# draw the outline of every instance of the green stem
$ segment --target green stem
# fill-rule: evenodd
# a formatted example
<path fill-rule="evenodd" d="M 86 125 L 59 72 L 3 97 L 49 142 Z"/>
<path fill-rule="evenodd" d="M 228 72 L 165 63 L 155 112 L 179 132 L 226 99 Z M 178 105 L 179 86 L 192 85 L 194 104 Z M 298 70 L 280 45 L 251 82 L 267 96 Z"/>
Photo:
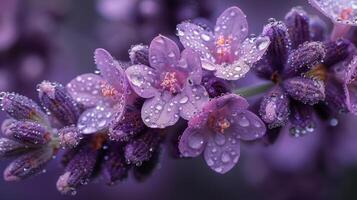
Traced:
<path fill-rule="evenodd" d="M 251 97 L 265 92 L 274 86 L 274 83 L 270 82 L 268 83 L 264 83 L 260 85 L 253 86 L 242 88 L 239 89 L 235 91 L 235 93 L 241 96 L 246 97 Z"/>

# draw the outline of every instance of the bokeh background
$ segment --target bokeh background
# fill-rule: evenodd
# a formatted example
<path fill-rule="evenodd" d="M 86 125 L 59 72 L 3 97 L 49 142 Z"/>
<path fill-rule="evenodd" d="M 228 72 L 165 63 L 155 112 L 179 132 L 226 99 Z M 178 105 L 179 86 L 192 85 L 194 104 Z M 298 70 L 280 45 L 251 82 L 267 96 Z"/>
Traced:
<path fill-rule="evenodd" d="M 175 40 L 175 27 L 177 23 L 190 19 L 210 25 L 215 24 L 215 18 L 225 9 L 233 5 L 238 6 L 246 13 L 251 33 L 259 34 L 269 18 L 283 19 L 292 6 L 303 6 L 311 15 L 318 15 L 317 11 L 308 5 L 307 0 L 74 0 L 0 0 L 0 90 L 17 92 L 36 98 L 36 84 L 44 79 L 65 83 L 80 73 L 94 71 L 93 54 L 94 49 L 100 47 L 108 49 L 117 59 L 127 61 L 129 46 L 140 43 L 148 44 L 152 38 L 159 34 L 167 35 Z M 161 163 L 150 178 L 142 183 L 135 182 L 130 178 L 126 181 L 115 186 L 109 187 L 103 184 L 99 179 L 80 189 L 75 196 L 62 196 L 57 192 L 55 184 L 62 169 L 58 161 L 52 162 L 43 174 L 21 182 L 9 183 L 0 180 L 0 200 L 24 199 L 28 200 L 37 199 L 81 199 L 86 200 L 103 199 L 178 199 L 241 199 L 245 200 L 256 199 L 305 199 L 357 199 L 357 145 L 356 118 L 348 115 L 340 119 L 333 119 L 330 124 L 321 125 L 317 133 L 301 138 L 293 138 L 286 134 L 281 135 L 275 145 L 266 145 L 261 143 L 243 144 L 240 162 L 232 171 L 224 175 L 219 175 L 210 170 L 202 159 L 189 159 L 179 160 L 171 158 L 169 149 L 163 153 Z M 4 160 L 0 164 L 1 172 L 5 167 L 8 161 Z M 330 27 L 328 19 L 322 17 Z M 0 120 L 5 117 L 1 112 Z"/>

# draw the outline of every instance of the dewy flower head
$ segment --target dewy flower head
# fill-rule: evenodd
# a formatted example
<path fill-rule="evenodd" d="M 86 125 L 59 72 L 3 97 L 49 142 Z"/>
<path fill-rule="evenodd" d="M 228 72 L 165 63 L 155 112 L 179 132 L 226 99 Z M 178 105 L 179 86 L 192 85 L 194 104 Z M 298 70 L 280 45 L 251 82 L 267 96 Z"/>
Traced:
<path fill-rule="evenodd" d="M 357 26 L 357 1 L 355 0 L 309 0 L 310 4 L 320 11 L 334 22 L 336 23 L 340 23 L 353 26 Z"/>
<path fill-rule="evenodd" d="M 314 41 L 311 41 L 311 34 L 309 24 L 310 17 L 301 8 L 297 7 L 292 9 L 285 17 L 285 23 L 280 21 L 273 21 L 264 27 L 263 34 L 270 38 L 271 43 L 265 56 L 256 65 L 255 70 L 260 77 L 270 80 L 276 84 L 269 92 L 265 94 L 260 106 L 260 114 L 265 122 L 272 128 L 282 126 L 289 120 L 294 136 L 313 131 L 313 124 L 311 121 L 311 114 L 307 115 L 301 115 L 299 111 L 306 113 L 311 113 L 309 108 L 303 108 L 317 103 L 325 99 L 325 84 L 324 86 L 325 73 L 324 68 L 318 65 L 325 58 L 327 51 L 323 43 Z M 302 118 L 306 117 L 309 120 L 295 120 L 296 117 Z"/>
<path fill-rule="evenodd" d="M 183 22 L 177 26 L 178 34 L 183 45 L 187 48 L 191 48 L 200 54 L 202 61 L 202 67 L 207 70 L 214 71 L 217 77 L 229 80 L 236 80 L 242 77 L 250 70 L 251 66 L 263 56 L 269 45 L 269 38 L 265 37 L 257 37 L 247 38 L 248 32 L 248 25 L 245 14 L 237 7 L 231 7 L 224 11 L 217 20 L 213 33 L 198 25 L 188 22 Z"/>
<path fill-rule="evenodd" d="M 107 129 L 113 117 L 122 114 L 127 101 L 128 87 L 124 72 L 119 63 L 104 49 L 97 49 L 95 52 L 95 60 L 97 67 L 100 71 L 101 75 L 91 74 L 84 74 L 77 77 L 67 84 L 67 88 L 73 98 L 79 103 L 83 105 L 86 110 L 83 112 L 78 121 L 78 127 L 82 132 L 84 134 L 90 134 Z"/>
<path fill-rule="evenodd" d="M 348 32 L 352 26 L 357 26 L 357 0 L 309 0 L 310 4 L 313 6 L 325 15 L 331 19 L 334 24 L 334 28 L 330 38 L 333 40 L 338 39 L 338 38 L 346 36 Z"/>
<path fill-rule="evenodd" d="M 175 124 L 178 120 L 180 116 L 185 119 L 190 119 L 193 115 L 201 110 L 203 104 L 208 101 L 208 95 L 204 87 L 200 85 L 202 77 L 202 72 L 200 59 L 197 53 L 190 49 L 185 49 L 181 54 L 177 45 L 170 39 L 160 35 L 153 39 L 149 48 L 149 58 L 150 66 L 140 65 L 133 65 L 126 70 L 127 76 L 134 91 L 143 98 L 147 98 L 142 108 L 141 116 L 145 124 L 152 128 L 163 128 Z"/>
<path fill-rule="evenodd" d="M 204 152 L 204 157 L 208 166 L 218 173 L 225 173 L 232 169 L 238 161 L 240 154 L 240 140 L 251 141 L 262 137 L 265 133 L 266 129 L 264 123 L 253 113 L 247 110 L 248 106 L 248 102 L 243 98 L 237 95 L 232 94 L 213 99 L 205 105 L 202 112 L 194 117 L 189 122 L 188 127 L 184 132 L 179 143 L 179 149 L 182 155 L 186 157 L 195 157 Z"/>

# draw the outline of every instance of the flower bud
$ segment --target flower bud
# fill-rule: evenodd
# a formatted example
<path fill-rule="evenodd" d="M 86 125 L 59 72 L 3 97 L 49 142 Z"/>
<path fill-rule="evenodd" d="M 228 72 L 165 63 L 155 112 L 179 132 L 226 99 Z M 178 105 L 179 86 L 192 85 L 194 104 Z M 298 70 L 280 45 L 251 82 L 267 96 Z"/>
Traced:
<path fill-rule="evenodd" d="M 76 126 L 72 125 L 73 126 L 68 126 L 63 128 L 59 130 L 58 135 L 59 135 L 60 143 L 61 147 L 66 148 L 73 148 L 77 146 L 83 137 L 82 133 L 80 131 Z"/>
<path fill-rule="evenodd" d="M 147 161 L 143 162 L 142 165 L 134 167 L 133 170 L 133 174 L 136 180 L 141 182 L 146 180 L 153 172 L 157 167 L 159 163 L 160 160 L 161 150 L 162 149 L 158 148 L 151 154 L 153 154 L 151 158 Z"/>
<path fill-rule="evenodd" d="M 104 162 L 102 166 L 102 170 L 103 176 L 107 184 L 111 185 L 115 183 L 116 181 L 120 181 L 126 178 L 128 175 L 129 166 L 126 164 L 125 159 L 123 155 L 123 151 L 118 145 L 112 144 L 109 148 L 104 157 Z"/>
<path fill-rule="evenodd" d="M 148 56 L 149 58 L 149 50 L 148 46 L 140 44 L 136 45 L 133 45 L 129 51 L 129 56 L 132 63 L 133 64 L 142 64 L 148 66 L 150 66 Z"/>
<path fill-rule="evenodd" d="M 39 124 L 35 122 L 27 121 L 19 121 L 13 120 L 15 121 L 12 121 L 4 128 L 3 135 L 9 138 L 24 144 L 31 145 L 43 145 L 47 143 L 51 140 L 51 134 L 44 126 Z"/>
<path fill-rule="evenodd" d="M 75 194 L 77 189 L 80 185 L 87 184 L 88 180 L 91 176 L 95 166 L 97 158 L 98 151 L 94 149 L 89 146 L 86 146 L 81 149 L 78 152 L 73 158 L 67 165 L 64 174 L 60 176 L 57 182 L 57 187 L 58 191 L 64 194 L 68 194 L 70 193 Z"/>
<path fill-rule="evenodd" d="M 1 107 L 3 111 L 7 112 L 8 115 L 15 119 L 20 120 L 29 120 L 36 121 L 40 123 L 47 124 L 49 123 L 48 120 L 47 116 L 36 103 L 32 100 L 24 96 L 14 93 L 13 93 L 4 92 L 0 93 L 0 107 Z"/>
<path fill-rule="evenodd" d="M 158 145 L 160 140 L 160 136 L 158 132 L 154 132 L 153 130 L 148 130 L 141 135 L 136 138 L 125 146 L 125 157 L 128 163 L 131 163 L 137 165 L 141 165 L 143 161 L 146 161 L 150 159 L 152 155 L 152 152 L 156 149 Z"/>
<path fill-rule="evenodd" d="M 52 159 L 53 153 L 53 148 L 49 147 L 50 146 L 45 146 L 45 147 L 38 149 L 32 151 L 21 156 L 9 164 L 7 168 L 5 169 L 4 174 L 4 179 L 7 181 L 17 181 L 21 180 L 38 173 L 42 171 L 46 164 Z"/>
<path fill-rule="evenodd" d="M 309 17 L 307 13 L 300 7 L 295 7 L 286 15 L 285 20 L 285 22 L 288 29 L 289 36 L 291 40 L 292 46 L 293 49 L 297 48 L 299 45 L 305 42 L 310 40 L 309 21 Z"/>
<path fill-rule="evenodd" d="M 270 91 L 265 95 L 261 103 L 259 113 L 265 123 L 267 123 L 270 129 L 276 127 L 282 126 L 283 125 L 287 122 L 289 113 L 289 100 L 287 96 L 280 86 L 276 86 Z"/>
<path fill-rule="evenodd" d="M 145 126 L 141 118 L 141 112 L 135 108 L 128 106 L 126 106 L 124 113 L 113 119 L 109 126 L 109 136 L 112 140 L 119 141 L 127 141 L 139 133 L 143 130 Z"/>
<path fill-rule="evenodd" d="M 47 81 L 44 81 L 40 84 L 39 84 L 37 89 L 39 93 L 39 98 L 41 102 L 42 106 L 43 106 L 54 116 L 64 125 L 76 124 L 79 116 L 81 112 L 79 107 L 77 104 L 64 87 L 60 84 Z"/>
<path fill-rule="evenodd" d="M 5 138 L 0 138 L 0 158 L 4 158 L 13 156 L 14 155 L 18 155 L 18 154 L 22 153 L 28 149 L 25 145 L 15 141 Z"/>

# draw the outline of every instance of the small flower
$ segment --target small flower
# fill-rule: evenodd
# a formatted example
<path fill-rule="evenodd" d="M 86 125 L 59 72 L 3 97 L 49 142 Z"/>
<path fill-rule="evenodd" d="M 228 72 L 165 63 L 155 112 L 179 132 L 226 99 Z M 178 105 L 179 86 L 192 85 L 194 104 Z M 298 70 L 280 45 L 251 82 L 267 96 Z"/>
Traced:
<path fill-rule="evenodd" d="M 202 27 L 193 23 L 185 22 L 182 23 L 177 26 L 178 33 L 177 33 L 184 47 L 191 48 L 200 54 L 202 61 L 202 67 L 207 70 L 214 71 L 217 77 L 229 80 L 236 80 L 242 77 L 250 70 L 251 66 L 263 56 L 267 49 L 270 42 L 268 37 L 255 37 L 247 38 L 248 32 L 248 25 L 245 14 L 237 7 L 231 7 L 224 11 L 218 18 L 213 32 L 209 31 Z"/>
<path fill-rule="evenodd" d="M 353 26 L 357 26 L 357 8 L 356 10 L 357 2 L 354 0 L 309 0 L 310 4 L 320 11 L 334 22 Z"/>
<path fill-rule="evenodd" d="M 269 92 L 265 94 L 260 105 L 260 114 L 264 122 L 268 124 L 269 128 L 274 128 L 282 126 L 289 122 L 292 130 L 303 129 L 298 131 L 292 131 L 294 134 L 300 132 L 309 132 L 314 129 L 306 126 L 305 120 L 292 120 L 289 116 L 296 107 L 298 108 L 316 104 L 325 100 L 326 94 L 325 84 L 326 74 L 326 69 L 322 64 L 329 52 L 324 43 L 316 41 L 311 41 L 310 18 L 301 8 L 294 8 L 285 16 L 285 23 L 280 21 L 273 21 L 264 27 L 263 34 L 270 38 L 271 43 L 267 52 L 260 61 L 256 64 L 255 69 L 257 75 L 265 79 L 271 80 L 275 85 Z M 308 116 L 300 115 L 299 117 L 304 118 Z M 305 106 L 297 106 L 294 104 L 301 104 Z M 310 116 L 307 120 L 314 120 Z"/>
<path fill-rule="evenodd" d="M 265 134 L 266 128 L 263 122 L 253 113 L 247 110 L 248 106 L 248 102 L 243 98 L 234 94 L 230 94 L 212 100 L 204 106 L 202 113 L 192 118 L 189 122 L 188 127 L 184 132 L 180 140 L 179 147 L 181 154 L 185 157 L 195 157 L 204 152 L 204 157 L 208 166 L 217 172 L 223 174 L 231 170 L 238 161 L 240 154 L 240 140 L 247 141 L 255 140 L 261 137 Z"/>
<path fill-rule="evenodd" d="M 149 56 L 150 66 L 140 65 L 133 65 L 126 70 L 126 74 L 133 89 L 138 95 L 146 99 L 141 111 L 141 115 L 142 119 L 146 125 L 152 128 L 163 128 L 175 124 L 178 120 L 180 116 L 185 119 L 189 119 L 194 115 L 201 110 L 202 104 L 208 101 L 208 95 L 204 87 L 200 85 L 202 77 L 202 72 L 200 58 L 195 52 L 190 49 L 186 49 L 180 54 L 179 48 L 172 40 L 160 35 L 151 42 L 149 49 Z"/>
<path fill-rule="evenodd" d="M 115 115 L 122 116 L 127 101 L 128 91 L 128 87 L 124 72 L 119 63 L 104 49 L 96 49 L 94 58 L 101 75 L 91 74 L 84 74 L 77 77 L 67 84 L 67 89 L 76 102 L 82 104 L 86 110 L 80 115 L 77 126 L 83 134 L 91 134 L 108 129 L 109 124 Z"/>

